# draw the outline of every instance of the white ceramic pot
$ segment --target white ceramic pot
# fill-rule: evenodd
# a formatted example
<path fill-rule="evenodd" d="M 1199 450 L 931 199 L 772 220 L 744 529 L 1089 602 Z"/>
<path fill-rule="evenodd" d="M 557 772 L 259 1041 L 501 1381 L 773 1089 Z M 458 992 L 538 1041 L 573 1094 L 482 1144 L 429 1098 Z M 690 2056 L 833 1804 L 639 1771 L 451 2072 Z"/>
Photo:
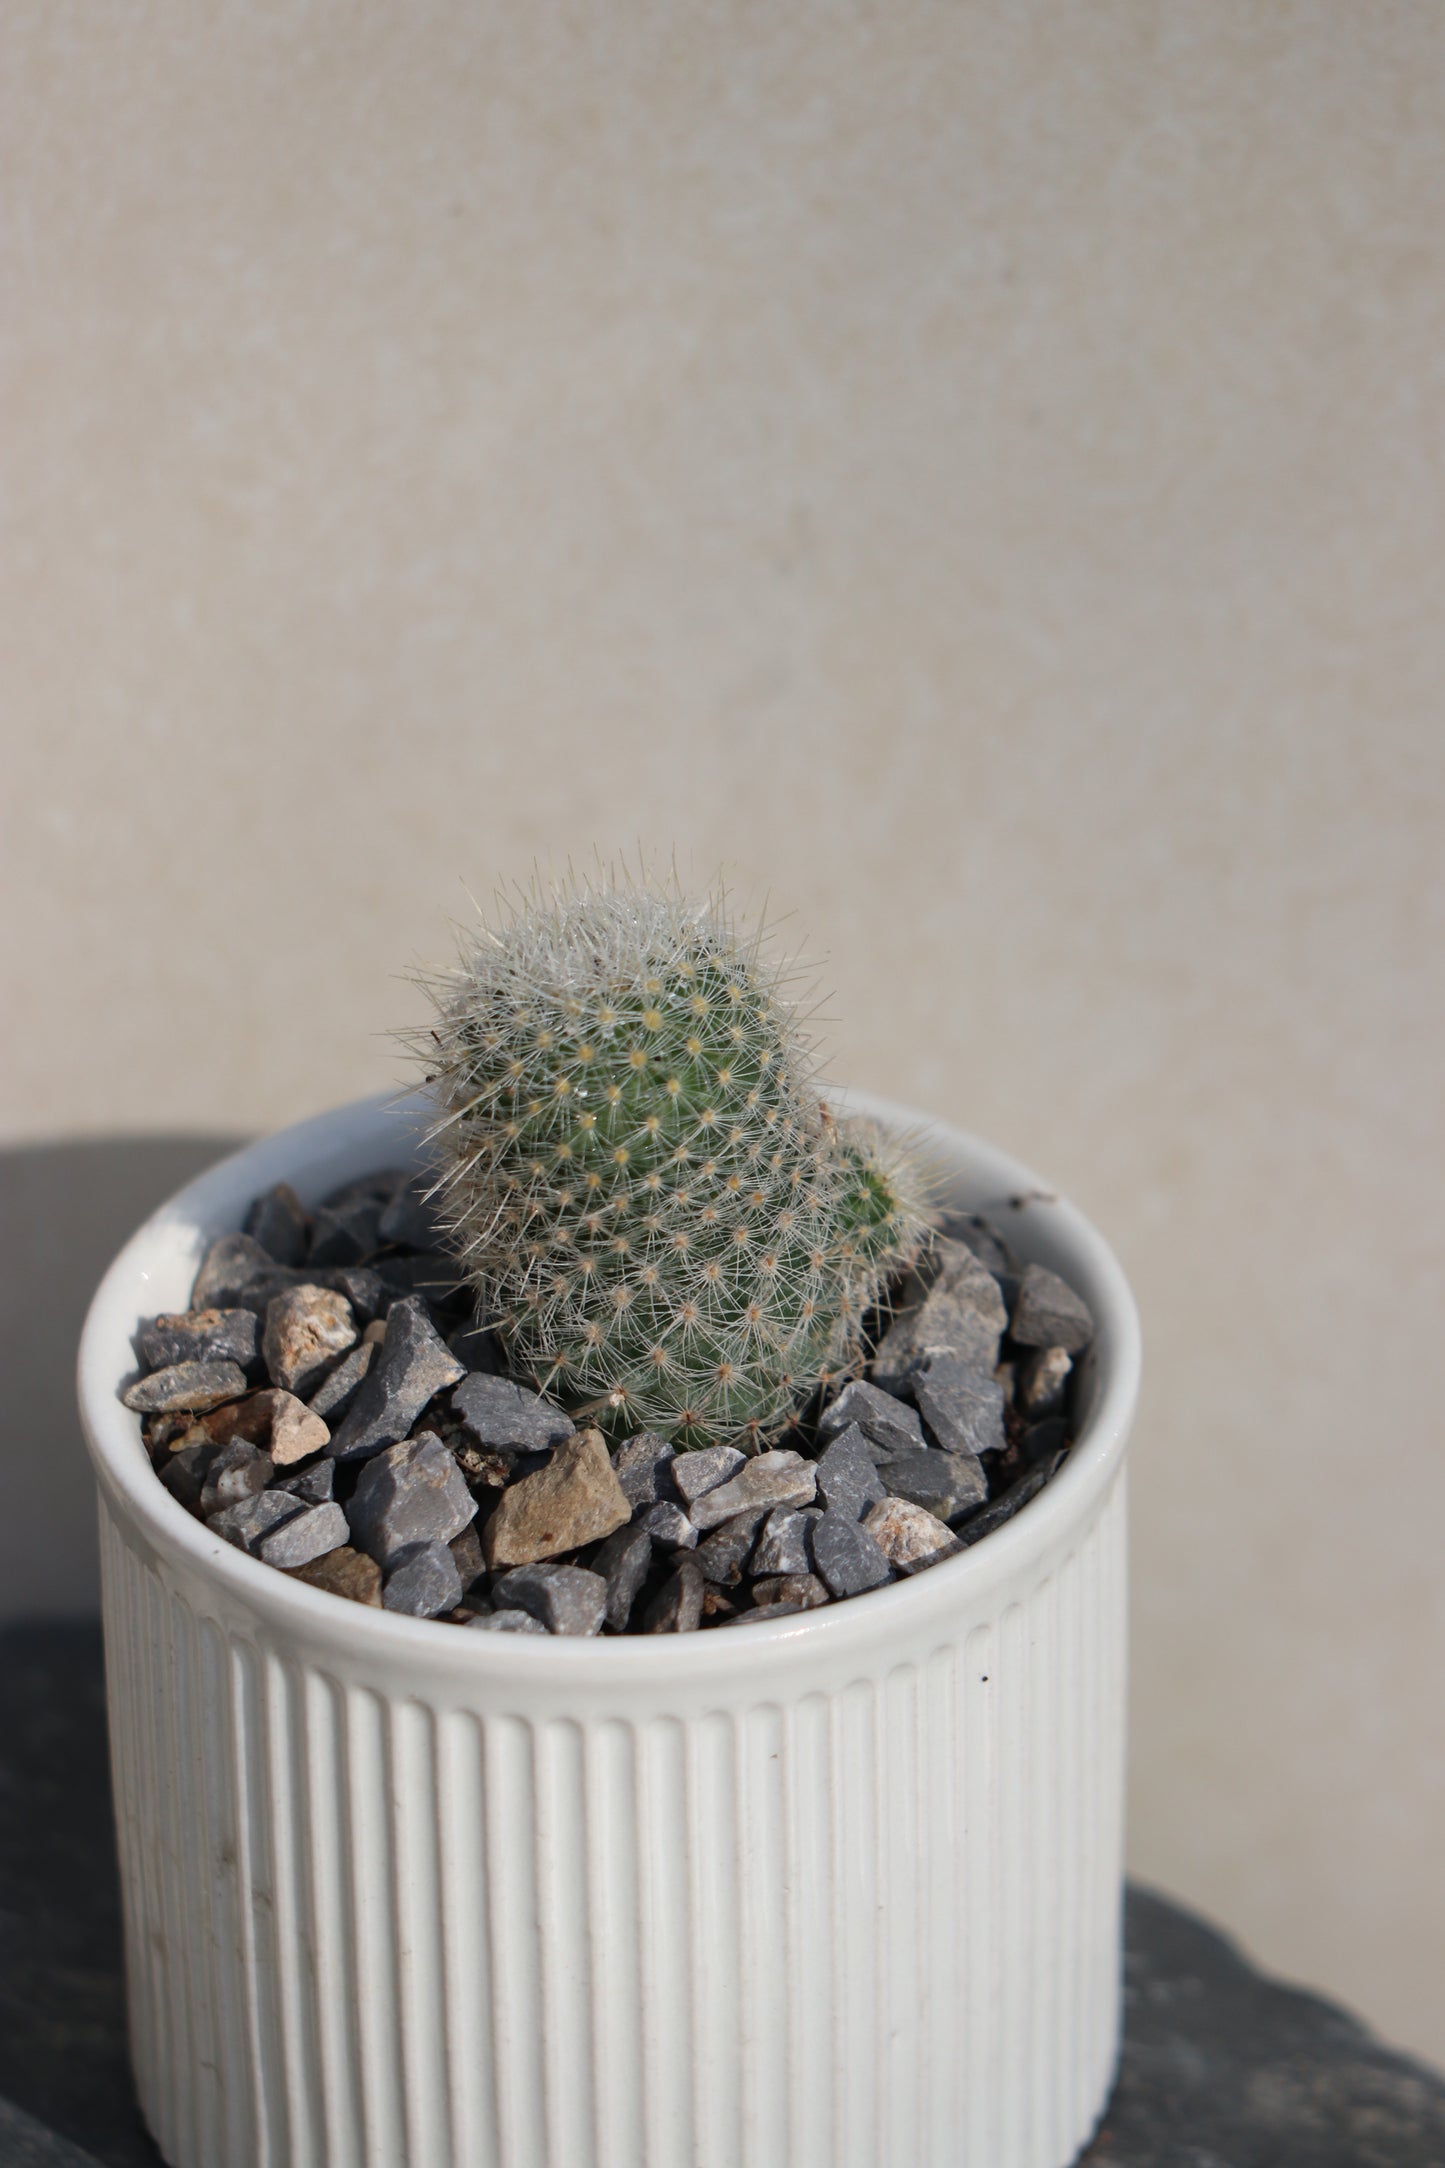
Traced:
<path fill-rule="evenodd" d="M 1112 2083 L 1118 2041 L 1125 1674 L 1125 1448 L 1140 1372 L 1137 1315 L 1117 1263 L 1088 1223 L 1014 1162 L 957 1132 L 926 1124 L 951 1177 L 950 1203 L 987 1209 L 1022 1256 L 1056 1266 L 1086 1295 L 1098 1322 L 1080 1439 L 1056 1480 L 1014 1521 L 949 1562 L 884 1590 L 767 1625 L 682 1636 L 585 1640 L 480 1635 L 342 1602 L 258 1563 L 212 1535 L 159 1485 L 117 1391 L 139 1317 L 184 1306 L 203 1247 L 278 1178 L 312 1201 L 354 1175 L 411 1157 L 415 1113 L 369 1101 L 304 1123 L 222 1162 L 146 1222 L 96 1293 L 80 1350 L 80 1403 L 100 1490 L 108 1686 L 135 2072 L 147 2121 L 177 2168 L 1062 2168 L 1088 2139 Z"/>

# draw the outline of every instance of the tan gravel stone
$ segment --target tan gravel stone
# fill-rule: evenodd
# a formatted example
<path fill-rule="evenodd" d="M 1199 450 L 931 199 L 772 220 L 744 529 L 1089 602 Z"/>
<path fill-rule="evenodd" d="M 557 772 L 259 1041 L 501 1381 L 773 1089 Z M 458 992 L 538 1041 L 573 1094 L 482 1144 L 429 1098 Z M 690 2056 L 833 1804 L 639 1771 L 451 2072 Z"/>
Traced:
<path fill-rule="evenodd" d="M 351 1305 L 344 1296 L 319 1286 L 304 1283 L 275 1296 L 267 1305 L 262 1351 L 268 1373 L 274 1385 L 305 1397 L 318 1385 L 332 1360 L 355 1344 L 357 1332 Z"/>
<path fill-rule="evenodd" d="M 347 1546 L 340 1546 L 308 1564 L 289 1570 L 292 1577 L 339 1596 L 373 1607 L 381 1607 L 382 1576 L 380 1567 L 364 1553 Z"/>
<path fill-rule="evenodd" d="M 892 1567 L 908 1573 L 962 1548 L 960 1540 L 946 1524 L 923 1507 L 900 1497 L 891 1497 L 873 1506 L 863 1519 L 863 1527 L 872 1535 Z"/>
<path fill-rule="evenodd" d="M 557 1447 L 549 1464 L 505 1489 L 483 1535 L 488 1565 L 493 1568 L 528 1564 L 552 1558 L 610 1534 L 631 1518 L 631 1508 L 610 1462 L 600 1431 L 588 1428 Z"/>

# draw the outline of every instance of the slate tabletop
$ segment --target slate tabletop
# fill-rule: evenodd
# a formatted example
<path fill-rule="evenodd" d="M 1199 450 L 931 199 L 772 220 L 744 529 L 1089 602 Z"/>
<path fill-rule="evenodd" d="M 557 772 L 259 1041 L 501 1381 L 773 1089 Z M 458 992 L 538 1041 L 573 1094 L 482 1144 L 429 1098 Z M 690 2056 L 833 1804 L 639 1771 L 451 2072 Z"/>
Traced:
<path fill-rule="evenodd" d="M 0 2168 L 158 2168 L 161 2159 L 135 2108 L 126 2062 L 119 1907 L 113 1852 L 99 1628 L 89 1621 L 0 1630 Z M 1134 1888 L 1127 1906 L 1126 2035 L 1119 2083 L 1081 2168 L 1445 2168 L 1445 2079 L 1380 2044 L 1350 2016 L 1322 2000 L 1263 1977 L 1213 1928 L 1158 1895 Z"/>

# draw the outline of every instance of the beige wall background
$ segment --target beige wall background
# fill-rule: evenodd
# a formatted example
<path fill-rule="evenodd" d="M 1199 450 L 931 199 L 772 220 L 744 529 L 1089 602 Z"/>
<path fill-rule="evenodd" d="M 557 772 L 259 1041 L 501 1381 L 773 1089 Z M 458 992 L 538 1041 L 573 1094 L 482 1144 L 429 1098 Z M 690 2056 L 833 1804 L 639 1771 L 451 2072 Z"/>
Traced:
<path fill-rule="evenodd" d="M 1139 1291 L 1149 1352 L 1136 1472 L 1133 1865 L 1242 1935 L 1257 1958 L 1346 1999 L 1398 2041 L 1445 2060 L 1445 1458 L 1441 1437 L 1442 678 L 1445 674 L 1445 13 L 1421 0 L 984 6 L 977 0 L 426 0 L 406 8 L 299 0 L 11 0 L 4 22 L 4 1077 L 11 1298 L 47 1368 L 11 1452 L 66 1500 L 61 1574 L 7 1501 L 8 1601 L 62 1609 L 85 1567 L 84 1482 L 64 1394 L 72 1316 L 140 1189 L 213 1147 L 396 1079 L 387 1031 L 420 1013 L 404 971 L 446 953 L 446 922 L 500 880 L 641 842 L 789 912 L 827 966 L 832 1072 L 986 1132 L 1056 1179 L 1110 1232 Z"/>

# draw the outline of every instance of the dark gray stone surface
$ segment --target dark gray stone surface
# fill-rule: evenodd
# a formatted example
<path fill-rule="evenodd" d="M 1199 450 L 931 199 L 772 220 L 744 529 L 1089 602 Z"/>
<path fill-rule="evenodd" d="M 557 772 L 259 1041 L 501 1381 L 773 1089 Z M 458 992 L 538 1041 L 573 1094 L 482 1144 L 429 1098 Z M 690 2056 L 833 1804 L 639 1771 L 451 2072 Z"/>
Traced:
<path fill-rule="evenodd" d="M 388 1311 L 380 1356 L 375 1359 L 342 1423 L 333 1436 L 330 1451 L 340 1461 L 366 1459 L 405 1438 L 431 1398 L 464 1376 L 463 1366 L 441 1340 L 418 1298 L 398 1299 Z"/>
<path fill-rule="evenodd" d="M 835 1435 L 818 1460 L 816 1477 L 817 1493 L 827 1511 L 840 1513 L 854 1520 L 861 1519 L 869 1506 L 882 1500 L 885 1494 L 874 1464 L 874 1458 L 861 1426 L 851 1425 Z"/>
<path fill-rule="evenodd" d="M 12 1627 L 0 1633 L 0 2165 L 11 2168 L 161 2168 L 135 2105 L 126 2061 L 122 1964 L 98 1626 L 88 1623 Z M 1118 2085 L 1080 2168 L 1445 2168 L 1445 2078 L 1379 2044 L 1350 2016 L 1318 1998 L 1263 1978 L 1218 1933 L 1162 1897 L 1135 1888 L 1127 1901 L 1125 2043 Z"/>

